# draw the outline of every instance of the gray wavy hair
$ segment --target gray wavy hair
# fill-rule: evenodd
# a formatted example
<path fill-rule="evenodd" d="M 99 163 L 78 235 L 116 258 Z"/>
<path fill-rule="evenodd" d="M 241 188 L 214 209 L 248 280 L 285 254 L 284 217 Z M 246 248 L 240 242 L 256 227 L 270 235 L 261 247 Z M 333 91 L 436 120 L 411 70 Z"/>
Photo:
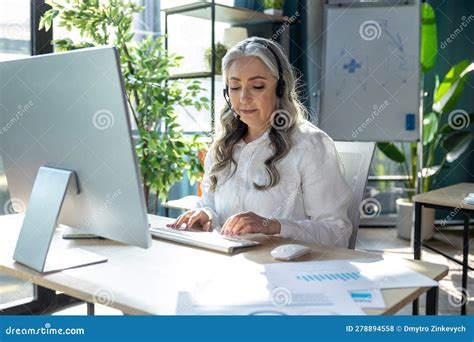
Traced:
<path fill-rule="evenodd" d="M 266 190 L 278 184 L 280 180 L 280 175 L 276 166 L 277 162 L 287 155 L 292 146 L 291 135 L 292 129 L 308 116 L 306 110 L 299 100 L 296 88 L 296 81 L 292 67 L 281 46 L 273 41 L 263 38 L 251 37 L 239 43 L 227 52 L 222 61 L 223 80 L 228 87 L 228 78 L 227 73 L 230 66 L 238 57 L 251 56 L 259 58 L 269 69 L 277 80 L 279 76 L 278 64 L 272 51 L 278 56 L 282 72 L 281 76 L 286 84 L 283 96 L 277 99 L 274 112 L 271 117 L 271 127 L 269 133 L 270 143 L 274 153 L 264 162 L 266 171 L 270 180 L 268 184 L 253 184 L 257 190 Z M 221 129 L 216 135 L 210 149 L 214 157 L 214 162 L 209 175 L 211 192 L 216 190 L 219 173 L 232 165 L 234 169 L 230 177 L 235 172 L 237 164 L 233 157 L 234 146 L 244 137 L 248 128 L 246 124 L 234 116 L 230 108 L 224 107 L 220 114 Z"/>

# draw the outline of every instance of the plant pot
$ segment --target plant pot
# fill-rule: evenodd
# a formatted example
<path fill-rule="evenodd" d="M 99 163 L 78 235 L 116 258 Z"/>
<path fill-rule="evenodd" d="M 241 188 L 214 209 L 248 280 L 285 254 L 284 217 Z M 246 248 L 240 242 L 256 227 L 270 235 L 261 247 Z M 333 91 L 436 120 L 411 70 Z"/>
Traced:
<path fill-rule="evenodd" d="M 265 9 L 264 12 L 266 14 L 278 16 L 282 16 L 283 15 L 283 11 L 282 9 L 278 9 L 273 8 L 269 9 Z"/>
<path fill-rule="evenodd" d="M 414 204 L 406 198 L 401 198 L 396 200 L 398 214 L 397 219 L 397 235 L 401 238 L 407 240 L 413 240 L 414 228 Z M 434 232 L 434 228 L 435 210 L 430 208 L 426 208 L 422 207 L 422 216 L 421 237 L 422 241 L 428 240 L 433 236 Z"/>

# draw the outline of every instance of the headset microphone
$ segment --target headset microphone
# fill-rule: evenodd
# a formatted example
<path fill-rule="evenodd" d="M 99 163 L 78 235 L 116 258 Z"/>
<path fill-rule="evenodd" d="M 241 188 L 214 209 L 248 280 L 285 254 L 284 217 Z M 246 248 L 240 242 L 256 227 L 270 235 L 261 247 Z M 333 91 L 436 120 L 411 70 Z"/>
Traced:
<path fill-rule="evenodd" d="M 228 86 L 226 86 L 223 90 L 223 95 L 226 102 L 230 111 L 233 113 L 234 117 L 235 117 L 240 120 L 240 117 L 238 113 L 233 109 L 231 104 L 230 99 L 228 92 Z"/>

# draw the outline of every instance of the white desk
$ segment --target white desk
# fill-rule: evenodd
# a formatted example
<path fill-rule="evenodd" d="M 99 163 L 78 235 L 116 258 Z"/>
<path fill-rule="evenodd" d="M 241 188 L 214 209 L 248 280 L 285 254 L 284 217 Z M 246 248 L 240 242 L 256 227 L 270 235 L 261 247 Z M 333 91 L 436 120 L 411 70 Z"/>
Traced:
<path fill-rule="evenodd" d="M 65 293 L 71 296 L 87 302 L 104 304 L 130 314 L 174 314 L 176 309 L 177 295 L 179 291 L 192 291 L 195 280 L 208 272 L 226 266 L 228 262 L 246 263 L 270 263 L 275 262 L 270 255 L 270 249 L 290 241 L 276 237 L 270 237 L 254 234 L 253 239 L 260 241 L 262 245 L 230 256 L 159 240 L 153 240 L 152 248 L 146 249 L 124 245 L 106 240 L 89 240 L 75 241 L 62 239 L 58 230 L 52 243 L 53 249 L 62 248 L 80 247 L 108 257 L 108 262 L 46 275 L 41 274 L 15 262 L 12 257 L 22 220 L 20 215 L 0 216 L 0 272 L 23 279 L 44 287 Z M 429 306 L 430 313 L 436 314 L 437 289 L 418 288 L 382 290 L 387 307 L 382 310 L 365 310 L 369 314 L 393 314 L 429 290 L 428 295 L 433 301 Z M 314 249 L 313 254 L 301 258 L 305 260 L 325 260 L 371 258 L 380 256 L 380 254 L 307 244 Z M 435 280 L 441 280 L 448 272 L 448 267 L 425 262 L 401 260 L 405 265 Z"/>
<path fill-rule="evenodd" d="M 415 195 L 413 199 L 415 206 L 414 235 L 414 258 L 419 261 L 421 258 L 422 247 L 427 248 L 446 257 L 462 266 L 462 285 L 463 291 L 467 291 L 468 275 L 468 270 L 471 269 L 468 264 L 470 235 L 469 234 L 470 219 L 474 212 L 474 205 L 462 202 L 468 193 L 474 192 L 474 183 L 462 183 L 450 186 Z M 423 243 L 421 239 L 421 231 L 422 207 L 449 210 L 453 213 L 458 212 L 464 216 L 463 235 L 463 256 L 462 261 L 447 255 L 441 251 L 429 245 L 429 243 Z M 469 302 L 469 295 L 467 295 L 467 300 L 462 302 L 461 309 L 461 315 L 467 315 L 467 306 Z M 414 313 L 418 312 L 416 301 L 414 307 Z"/>

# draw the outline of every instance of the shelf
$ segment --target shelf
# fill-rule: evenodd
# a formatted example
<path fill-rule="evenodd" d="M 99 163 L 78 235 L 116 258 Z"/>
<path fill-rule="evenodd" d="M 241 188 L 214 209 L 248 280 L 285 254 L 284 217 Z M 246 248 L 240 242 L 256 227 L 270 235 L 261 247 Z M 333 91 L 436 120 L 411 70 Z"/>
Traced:
<path fill-rule="evenodd" d="M 215 19 L 217 22 L 226 23 L 233 25 L 272 23 L 283 23 L 288 20 L 288 17 L 282 16 L 269 15 L 264 13 L 243 8 L 233 7 L 220 4 L 215 4 Z M 162 10 L 168 15 L 178 14 L 201 19 L 211 20 L 211 11 L 212 3 L 208 2 L 198 2 L 166 9 Z"/>
<path fill-rule="evenodd" d="M 198 72 L 182 73 L 170 75 L 169 79 L 173 80 L 180 79 L 185 79 L 204 78 L 210 78 L 212 75 L 213 74 L 209 71 L 205 71 L 207 72 Z"/>

